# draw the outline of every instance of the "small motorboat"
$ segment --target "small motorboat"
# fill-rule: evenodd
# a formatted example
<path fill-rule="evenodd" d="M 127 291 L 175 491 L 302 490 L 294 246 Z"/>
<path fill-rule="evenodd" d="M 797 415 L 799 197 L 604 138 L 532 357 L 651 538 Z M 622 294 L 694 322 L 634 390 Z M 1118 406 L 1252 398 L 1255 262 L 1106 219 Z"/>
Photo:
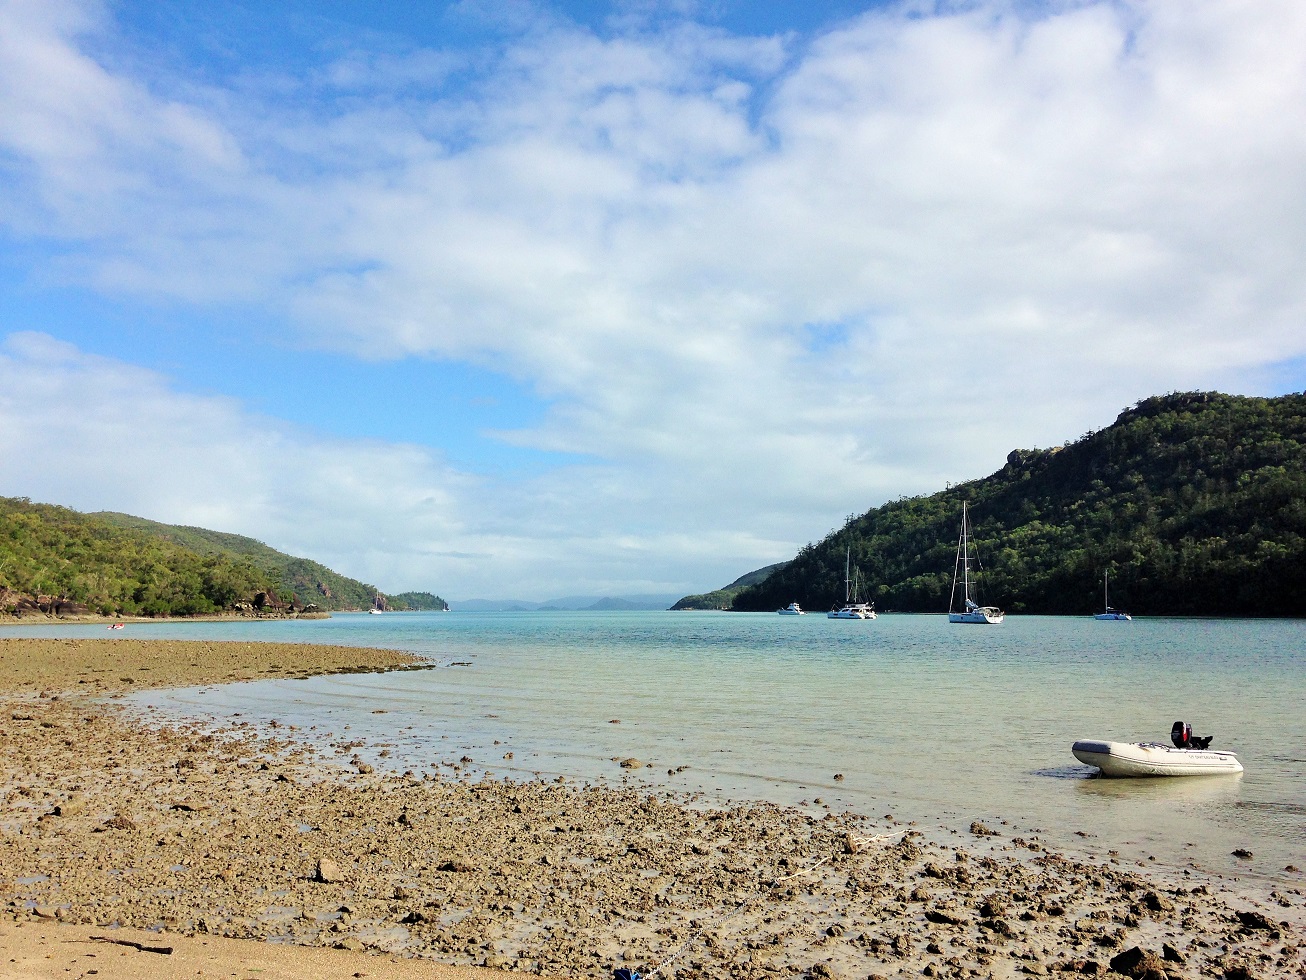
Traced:
<path fill-rule="evenodd" d="M 1194 737 L 1190 724 L 1176 720 L 1171 731 L 1172 745 L 1152 742 L 1133 743 L 1093 740 L 1079 740 L 1073 743 L 1072 752 L 1080 762 L 1097 767 L 1104 777 L 1194 776 L 1238 773 L 1244 771 L 1234 752 L 1208 749 L 1212 736 Z"/>
<path fill-rule="evenodd" d="M 787 607 L 777 610 L 778 614 L 783 615 L 804 615 L 805 611 L 801 609 L 799 602 L 791 602 Z"/>

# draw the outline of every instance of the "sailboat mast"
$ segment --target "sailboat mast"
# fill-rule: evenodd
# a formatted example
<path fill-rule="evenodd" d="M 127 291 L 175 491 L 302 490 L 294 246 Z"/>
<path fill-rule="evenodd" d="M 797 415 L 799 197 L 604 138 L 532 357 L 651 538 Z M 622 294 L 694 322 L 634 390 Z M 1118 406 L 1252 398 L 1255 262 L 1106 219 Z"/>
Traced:
<path fill-rule="evenodd" d="M 846 552 L 845 575 L 845 604 L 848 604 L 851 600 L 850 556 L 851 546 L 849 545 Z"/>
<path fill-rule="evenodd" d="M 1109 570 L 1104 570 L 1104 611 L 1110 611 L 1108 589 L 1108 580 Z"/>
<path fill-rule="evenodd" d="M 968 609 L 971 600 L 969 588 L 969 556 L 968 552 L 969 536 L 967 509 L 967 503 L 963 501 L 962 543 L 963 553 L 963 566 L 964 600 Z"/>

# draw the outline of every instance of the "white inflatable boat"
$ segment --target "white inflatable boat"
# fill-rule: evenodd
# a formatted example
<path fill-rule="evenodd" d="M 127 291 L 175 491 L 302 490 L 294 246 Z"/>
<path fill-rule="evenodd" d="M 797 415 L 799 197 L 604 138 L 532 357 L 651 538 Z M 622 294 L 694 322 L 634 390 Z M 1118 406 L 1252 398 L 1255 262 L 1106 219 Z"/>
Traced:
<path fill-rule="evenodd" d="M 1177 748 L 1158 743 L 1127 743 L 1093 740 L 1078 740 L 1072 746 L 1073 755 L 1082 763 L 1098 767 L 1104 777 L 1192 776 L 1228 774 L 1242 772 L 1243 768 L 1234 752 L 1189 748 Z"/>

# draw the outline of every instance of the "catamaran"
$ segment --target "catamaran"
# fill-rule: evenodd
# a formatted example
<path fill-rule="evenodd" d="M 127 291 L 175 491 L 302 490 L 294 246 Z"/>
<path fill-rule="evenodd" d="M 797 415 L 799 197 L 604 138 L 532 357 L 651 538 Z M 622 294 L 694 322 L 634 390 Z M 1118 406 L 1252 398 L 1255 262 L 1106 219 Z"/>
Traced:
<path fill-rule="evenodd" d="M 987 624 L 1002 624 L 1005 614 L 1001 609 L 991 606 L 980 606 L 971 599 L 971 563 L 979 564 L 978 556 L 972 557 L 970 553 L 970 528 L 967 511 L 967 504 L 964 500 L 961 530 L 957 550 L 953 584 L 949 607 L 949 623 Z M 954 611 L 959 578 L 962 586 L 963 608 L 959 611 Z"/>
<path fill-rule="evenodd" d="M 851 547 L 849 546 L 846 554 L 845 575 L 845 601 L 842 606 L 835 605 L 827 614 L 827 618 L 836 619 L 847 619 L 870 620 L 876 619 L 877 615 L 872 604 L 858 601 L 858 592 L 855 575 L 855 571 L 851 569 L 850 562 Z"/>
<path fill-rule="evenodd" d="M 1108 578 L 1109 572 L 1104 570 L 1104 612 L 1099 614 L 1095 614 L 1094 619 L 1102 621 L 1131 621 L 1131 617 L 1126 611 L 1113 609 L 1109 604 L 1108 587 Z"/>

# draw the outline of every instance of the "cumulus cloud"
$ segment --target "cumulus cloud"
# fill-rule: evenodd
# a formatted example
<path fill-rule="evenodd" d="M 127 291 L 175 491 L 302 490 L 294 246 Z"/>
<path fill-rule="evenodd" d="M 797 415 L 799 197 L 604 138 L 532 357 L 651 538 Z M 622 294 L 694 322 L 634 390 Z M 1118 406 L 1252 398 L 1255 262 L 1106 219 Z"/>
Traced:
<path fill-rule="evenodd" d="M 513 557 L 526 565 L 552 540 L 559 567 L 578 574 L 597 561 L 618 581 L 666 581 L 702 557 L 703 530 L 736 561 L 773 561 L 854 509 L 991 471 L 1014 446 L 1048 445 L 1108 422 L 1123 405 L 1158 391 L 1194 387 L 1248 388 L 1279 364 L 1306 354 L 1306 218 L 1306 9 L 1298 3 L 1073 3 L 1029 11 L 996 0 L 942 8 L 908 4 L 874 10 L 812 38 L 738 37 L 691 22 L 632 16 L 603 36 L 518 4 L 512 39 L 473 58 L 436 51 L 353 51 L 298 83 L 315 98 L 313 114 L 244 91 L 152 86 L 111 70 L 87 53 L 86 34 L 113 30 L 75 4 L 7 5 L 0 41 L 0 144 L 13 193 L 2 215 L 12 229 L 62 246 L 65 274 L 108 291 L 219 306 L 237 297 L 277 312 L 300 342 L 367 356 L 435 356 L 495 367 L 546 396 L 554 407 L 541 423 L 497 438 L 590 456 L 593 468 L 566 467 L 533 483 L 456 496 L 461 528 L 432 527 L 429 538 L 468 552 L 527 518 L 551 530 Z M 626 553 L 624 571 L 599 554 Z"/>

